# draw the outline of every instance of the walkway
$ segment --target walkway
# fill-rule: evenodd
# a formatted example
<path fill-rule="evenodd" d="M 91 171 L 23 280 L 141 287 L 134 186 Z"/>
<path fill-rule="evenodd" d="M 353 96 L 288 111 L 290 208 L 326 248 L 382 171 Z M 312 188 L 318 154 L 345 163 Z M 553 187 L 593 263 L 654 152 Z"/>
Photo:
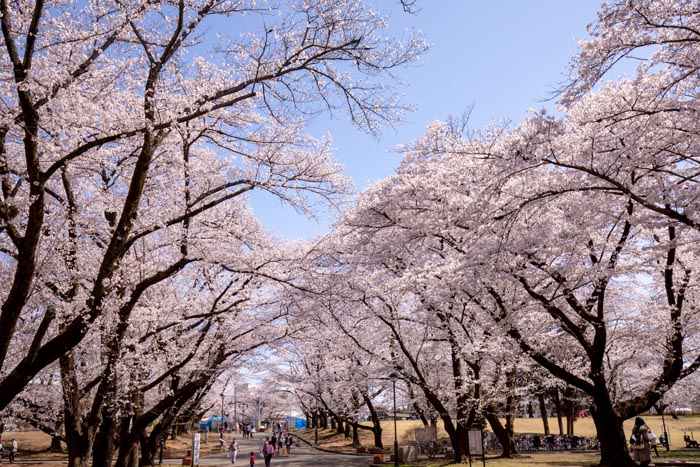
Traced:
<path fill-rule="evenodd" d="M 360 456 L 330 453 L 317 450 L 300 442 L 300 446 L 292 446 L 290 457 L 273 457 L 270 467 L 335 467 L 339 466 L 356 467 L 368 467 L 372 460 L 372 456 Z M 260 453 L 259 440 L 264 438 L 264 433 L 259 433 L 255 439 L 248 439 L 236 438 L 241 449 L 235 466 L 249 467 L 249 459 L 251 451 L 256 453 L 256 467 L 264 467 L 264 460 Z M 200 458 L 200 465 L 227 467 L 233 467 L 228 457 L 224 457 L 223 453 L 219 455 Z M 181 459 L 164 460 L 164 463 L 181 465 Z"/>

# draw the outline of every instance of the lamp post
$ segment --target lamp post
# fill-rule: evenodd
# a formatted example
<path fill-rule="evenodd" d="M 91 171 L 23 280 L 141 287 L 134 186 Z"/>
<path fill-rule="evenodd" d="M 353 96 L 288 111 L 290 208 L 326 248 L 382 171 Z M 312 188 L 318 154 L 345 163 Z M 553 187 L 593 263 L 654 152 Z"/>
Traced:
<path fill-rule="evenodd" d="M 221 415 L 220 428 L 220 432 L 224 432 L 223 428 L 224 418 L 224 393 L 222 389 L 221 398 Z"/>
<path fill-rule="evenodd" d="M 242 413 L 241 420 L 242 418 L 241 426 L 243 426 L 246 422 L 247 424 L 246 417 L 246 412 L 247 404 L 243 402 L 238 402 L 239 405 Z"/>
<path fill-rule="evenodd" d="M 660 408 L 662 420 L 663 430 L 664 443 L 663 443 L 665 447 L 667 452 L 670 451 L 670 442 L 665 421 L 664 413 L 667 406 L 668 405 L 664 405 L 660 404 L 657 406 Z"/>
<path fill-rule="evenodd" d="M 315 437 L 315 445 L 318 445 L 318 430 L 319 418 L 320 420 L 319 414 L 318 401 L 316 401 L 315 415 L 314 419 Z"/>
<path fill-rule="evenodd" d="M 399 466 L 398 457 L 398 449 L 397 428 L 396 405 L 396 382 L 399 377 L 398 373 L 391 373 L 388 378 L 392 381 L 393 395 L 393 410 L 394 432 L 394 466 L 397 467 Z"/>

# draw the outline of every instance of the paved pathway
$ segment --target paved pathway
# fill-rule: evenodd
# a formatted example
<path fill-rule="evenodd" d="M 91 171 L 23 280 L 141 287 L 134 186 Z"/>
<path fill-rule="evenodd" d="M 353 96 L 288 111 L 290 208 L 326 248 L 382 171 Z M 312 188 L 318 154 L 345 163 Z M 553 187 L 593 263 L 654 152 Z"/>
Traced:
<path fill-rule="evenodd" d="M 340 466 L 355 467 L 368 467 L 372 460 L 371 456 L 359 456 L 330 453 L 317 450 L 300 441 L 300 446 L 293 446 L 289 457 L 273 457 L 270 467 L 336 467 Z M 241 449 L 235 465 L 231 463 L 230 459 L 222 454 L 217 456 L 204 457 L 200 459 L 200 465 L 227 467 L 249 467 L 250 452 L 255 452 L 256 462 L 256 467 L 264 467 L 264 460 L 259 448 L 260 438 L 264 439 L 264 435 L 260 432 L 255 439 L 236 438 Z M 163 462 L 170 464 L 181 464 L 181 459 L 171 459 Z M 227 443 L 231 439 L 227 436 Z"/>

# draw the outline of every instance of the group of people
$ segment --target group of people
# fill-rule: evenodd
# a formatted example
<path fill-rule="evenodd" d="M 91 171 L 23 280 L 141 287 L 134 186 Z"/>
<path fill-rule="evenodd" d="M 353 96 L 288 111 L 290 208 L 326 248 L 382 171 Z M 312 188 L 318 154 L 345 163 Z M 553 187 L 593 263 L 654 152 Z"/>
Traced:
<path fill-rule="evenodd" d="M 271 437 L 266 437 L 264 441 L 260 444 L 260 450 L 259 454 L 264 457 L 265 467 L 270 467 L 272 457 L 276 455 L 281 455 L 281 451 L 285 448 L 286 454 L 290 453 L 293 442 L 293 437 L 288 433 L 283 434 L 280 430 L 280 432 L 274 432 Z M 235 438 L 232 439 L 228 449 L 228 453 L 232 464 L 235 464 L 240 450 L 241 449 Z M 255 452 L 250 452 L 250 466 L 254 467 L 255 463 Z"/>
<path fill-rule="evenodd" d="M 254 430 L 252 426 L 248 424 L 244 424 L 240 429 L 241 432 L 244 439 L 250 439 L 254 437 L 255 430 Z M 237 425 L 237 432 L 239 428 Z"/>
<path fill-rule="evenodd" d="M 9 462 L 13 464 L 15 460 L 15 456 L 18 450 L 18 444 L 17 440 L 13 439 L 12 438 L 9 447 Z M 1 440 L 0 441 L 0 465 L 2 462 L 2 458 L 4 451 L 4 447 Z"/>
<path fill-rule="evenodd" d="M 260 448 L 260 454 L 264 456 L 265 463 L 265 467 L 270 467 L 271 458 L 276 454 L 280 456 L 283 449 L 286 449 L 286 455 L 290 454 L 293 441 L 292 436 L 288 433 L 283 434 L 281 431 L 273 432 L 272 437 L 266 437 Z"/>

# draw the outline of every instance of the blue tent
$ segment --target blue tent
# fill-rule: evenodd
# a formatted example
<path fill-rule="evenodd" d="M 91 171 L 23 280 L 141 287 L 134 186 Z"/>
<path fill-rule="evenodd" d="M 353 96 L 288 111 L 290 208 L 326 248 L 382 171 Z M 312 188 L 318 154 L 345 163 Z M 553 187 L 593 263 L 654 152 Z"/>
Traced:
<path fill-rule="evenodd" d="M 287 426 L 291 429 L 292 427 L 295 429 L 304 429 L 308 426 L 305 419 L 296 418 L 298 417 L 287 416 L 285 418 L 287 422 Z"/>
<path fill-rule="evenodd" d="M 224 416 L 216 416 L 210 418 L 205 421 L 200 423 L 200 430 L 207 430 L 212 431 L 212 429 L 217 430 L 223 425 L 224 421 L 228 421 L 228 417 Z"/>

